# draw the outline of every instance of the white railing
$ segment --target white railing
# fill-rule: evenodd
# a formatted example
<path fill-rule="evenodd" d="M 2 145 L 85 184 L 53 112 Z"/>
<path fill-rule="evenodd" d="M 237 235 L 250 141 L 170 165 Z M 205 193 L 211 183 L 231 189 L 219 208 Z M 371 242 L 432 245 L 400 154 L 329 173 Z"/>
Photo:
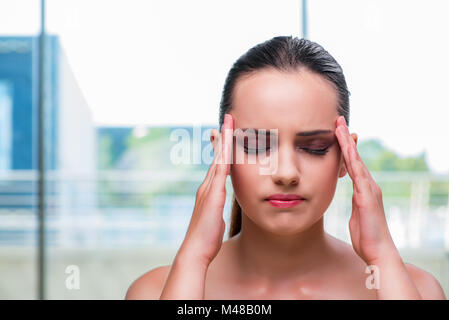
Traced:
<path fill-rule="evenodd" d="M 49 244 L 55 246 L 134 246 L 157 245 L 177 246 L 183 238 L 194 206 L 196 190 L 205 177 L 206 171 L 187 171 L 183 172 L 171 171 L 100 171 L 92 173 L 79 173 L 47 172 L 46 177 L 46 228 Z M 390 230 L 398 247 L 435 247 L 449 249 L 449 175 L 439 175 L 422 172 L 372 172 L 373 177 L 383 189 L 384 205 Z M 11 245 L 28 246 L 36 244 L 37 217 L 37 183 L 38 173 L 34 171 L 10 171 L 0 173 L 0 245 Z M 352 180 L 347 176 L 339 181 L 334 199 L 325 215 L 326 230 L 338 237 L 350 241 L 348 223 L 351 212 Z M 230 178 L 227 182 L 228 197 L 224 211 L 225 221 L 229 221 L 232 187 Z M 431 190 L 431 184 L 440 184 L 439 195 Z M 409 190 L 404 194 L 394 194 L 394 190 L 399 190 L 400 185 L 403 190 Z M 182 194 L 173 193 L 175 187 L 179 189 Z M 432 198 L 440 200 L 432 205 Z"/>

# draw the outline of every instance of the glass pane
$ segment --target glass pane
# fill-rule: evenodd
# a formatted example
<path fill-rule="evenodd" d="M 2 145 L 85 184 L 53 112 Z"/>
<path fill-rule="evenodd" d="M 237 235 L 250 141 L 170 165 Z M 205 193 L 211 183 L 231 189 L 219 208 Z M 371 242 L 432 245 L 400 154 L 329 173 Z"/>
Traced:
<path fill-rule="evenodd" d="M 40 1 L 32 0 L 5 0 L 0 2 L 0 271 L 0 299 L 37 299 L 37 185 L 36 140 L 37 132 L 36 119 L 37 101 L 36 97 L 37 87 L 36 75 L 37 59 L 37 35 L 39 31 Z"/>

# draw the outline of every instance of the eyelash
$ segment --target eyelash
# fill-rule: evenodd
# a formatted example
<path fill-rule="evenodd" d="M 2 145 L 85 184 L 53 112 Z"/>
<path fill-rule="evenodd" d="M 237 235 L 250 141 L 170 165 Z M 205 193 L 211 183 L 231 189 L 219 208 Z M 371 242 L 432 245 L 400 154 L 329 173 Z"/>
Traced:
<path fill-rule="evenodd" d="M 323 149 L 315 149 L 301 148 L 304 150 L 309 153 L 316 155 L 325 155 L 328 151 L 329 147 L 327 147 Z"/>
<path fill-rule="evenodd" d="M 300 149 L 304 150 L 309 153 L 313 155 L 322 156 L 326 154 L 329 150 L 329 147 L 327 147 L 323 149 L 318 149 L 300 148 Z M 260 153 L 265 151 L 267 150 L 259 149 L 248 149 L 248 148 L 244 146 L 244 149 L 245 153 L 250 154 Z M 267 148 L 268 151 L 271 148 Z"/>

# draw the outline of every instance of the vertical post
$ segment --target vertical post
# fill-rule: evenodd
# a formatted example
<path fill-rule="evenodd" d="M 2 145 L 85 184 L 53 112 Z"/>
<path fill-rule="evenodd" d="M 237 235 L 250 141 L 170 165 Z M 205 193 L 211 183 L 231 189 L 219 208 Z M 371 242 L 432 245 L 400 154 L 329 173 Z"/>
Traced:
<path fill-rule="evenodd" d="M 424 220 L 424 215 L 429 213 L 429 209 L 428 205 L 429 201 L 430 185 L 428 181 L 421 177 L 421 179 L 412 183 L 412 186 L 410 202 L 410 213 L 408 225 L 409 226 L 408 233 L 408 239 L 410 247 L 415 248 L 422 246 L 422 236 L 423 230 L 426 226 L 423 226 Z"/>
<path fill-rule="evenodd" d="M 44 97 L 44 79 L 45 38 L 45 0 L 41 0 L 41 15 L 40 19 L 41 25 L 39 40 L 38 81 L 39 81 L 38 86 L 39 87 L 38 94 L 39 98 L 38 103 L 38 217 L 39 223 L 38 236 L 39 234 L 38 249 L 38 299 L 42 300 L 45 299 L 45 241 L 45 188 L 44 173 L 45 168 L 44 163 L 45 158 L 44 145 L 45 140 L 44 131 L 44 114 L 45 116 L 44 107 L 45 102 Z"/>
<path fill-rule="evenodd" d="M 444 245 L 446 254 L 449 259 L 449 195 L 448 193 L 447 207 L 446 205 L 445 212 L 445 219 L 444 224 L 445 222 L 444 235 Z"/>
<path fill-rule="evenodd" d="M 302 0 L 302 37 L 306 39 L 308 38 L 308 19 L 307 4 L 307 0 Z"/>

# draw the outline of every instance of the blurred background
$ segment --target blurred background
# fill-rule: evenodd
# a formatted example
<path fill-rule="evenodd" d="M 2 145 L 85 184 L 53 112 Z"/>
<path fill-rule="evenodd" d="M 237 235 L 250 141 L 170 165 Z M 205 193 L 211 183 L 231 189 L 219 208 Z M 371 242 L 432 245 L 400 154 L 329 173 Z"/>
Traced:
<path fill-rule="evenodd" d="M 235 60 L 254 45 L 279 35 L 290 35 L 308 38 L 320 44 L 333 55 L 343 68 L 351 95 L 350 131 L 358 133 L 361 156 L 383 191 L 384 205 L 390 230 L 405 262 L 411 263 L 433 274 L 449 295 L 449 154 L 447 141 L 449 49 L 447 37 L 449 2 L 442 0 L 417 1 L 355 0 L 274 1 L 140 0 L 1 0 L 0 5 L 0 299 L 123 299 L 130 284 L 144 273 L 155 267 L 171 263 L 184 237 L 194 206 L 196 190 L 202 182 L 210 163 L 198 160 L 209 144 L 210 129 L 218 127 L 219 102 L 226 75 Z M 351 211 L 352 183 L 347 175 L 339 181 L 335 197 L 325 216 L 325 229 L 331 234 L 351 244 L 348 226 Z M 186 163 L 174 163 L 172 153 L 181 136 L 191 141 Z M 229 221 L 232 184 L 228 178 L 228 197 L 224 212 L 225 220 Z"/>

